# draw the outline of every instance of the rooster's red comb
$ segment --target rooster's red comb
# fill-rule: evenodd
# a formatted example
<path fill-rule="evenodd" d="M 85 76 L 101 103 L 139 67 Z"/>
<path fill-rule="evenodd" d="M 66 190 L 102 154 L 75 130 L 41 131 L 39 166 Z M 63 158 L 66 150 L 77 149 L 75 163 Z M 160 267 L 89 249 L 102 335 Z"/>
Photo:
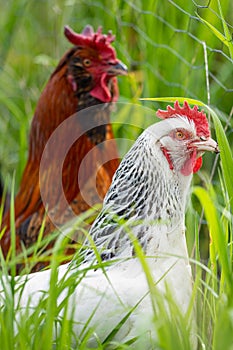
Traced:
<path fill-rule="evenodd" d="M 69 26 L 65 26 L 64 29 L 64 33 L 68 40 L 73 44 L 79 46 L 94 44 L 103 44 L 107 46 L 108 46 L 114 41 L 115 37 L 114 34 L 113 36 L 110 30 L 107 35 L 103 34 L 102 33 L 102 27 L 99 27 L 96 33 L 94 31 L 92 27 L 93 26 L 87 25 L 83 30 L 81 34 L 74 32 Z"/>
<path fill-rule="evenodd" d="M 184 101 L 184 103 L 183 107 L 180 106 L 178 101 L 176 101 L 174 105 L 174 108 L 169 105 L 166 111 L 162 110 L 158 110 L 156 114 L 158 117 L 163 119 L 172 118 L 176 116 L 177 115 L 186 116 L 186 117 L 194 122 L 196 127 L 197 135 L 200 136 L 204 136 L 209 137 L 210 135 L 209 124 L 206 115 L 203 111 L 198 111 L 198 106 L 196 106 L 196 105 L 192 108 L 191 109 L 187 101 Z"/>

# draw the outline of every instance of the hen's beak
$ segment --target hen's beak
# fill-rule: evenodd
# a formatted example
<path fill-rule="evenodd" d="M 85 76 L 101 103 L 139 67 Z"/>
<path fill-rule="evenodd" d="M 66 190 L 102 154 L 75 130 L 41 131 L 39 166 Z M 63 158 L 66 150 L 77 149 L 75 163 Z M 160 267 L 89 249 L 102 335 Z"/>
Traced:
<path fill-rule="evenodd" d="M 204 139 L 206 138 L 203 137 L 201 137 L 196 141 L 191 144 L 196 147 L 198 152 L 202 152 L 209 151 L 217 153 L 221 153 L 220 152 L 217 142 L 211 138 Z"/>
<path fill-rule="evenodd" d="M 109 65 L 108 69 L 107 70 L 108 75 L 115 75 L 113 76 L 120 75 L 126 75 L 128 72 L 127 66 L 122 62 L 120 61 L 117 62 L 119 63 Z"/>

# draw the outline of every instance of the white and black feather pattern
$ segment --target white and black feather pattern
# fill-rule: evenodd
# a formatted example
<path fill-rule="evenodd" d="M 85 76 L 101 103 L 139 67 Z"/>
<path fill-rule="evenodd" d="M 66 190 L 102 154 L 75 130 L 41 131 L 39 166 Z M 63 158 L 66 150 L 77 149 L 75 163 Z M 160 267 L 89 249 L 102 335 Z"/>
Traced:
<path fill-rule="evenodd" d="M 164 160 L 164 156 L 160 148 L 159 141 L 152 132 L 147 129 L 138 139 L 122 161 L 113 178 L 112 184 L 105 198 L 102 210 L 92 226 L 90 233 L 101 255 L 103 260 L 118 256 L 133 256 L 133 246 L 127 233 L 130 228 L 133 232 L 134 236 L 139 240 L 146 254 L 147 252 L 147 246 L 152 237 L 155 229 L 160 233 L 160 230 L 169 232 L 178 222 L 183 221 L 184 217 L 185 194 L 180 189 L 180 184 L 181 180 L 179 175 L 169 169 L 169 165 Z M 87 255 L 92 258 L 94 253 L 89 251 Z M 126 223 L 127 227 L 123 224 Z"/>

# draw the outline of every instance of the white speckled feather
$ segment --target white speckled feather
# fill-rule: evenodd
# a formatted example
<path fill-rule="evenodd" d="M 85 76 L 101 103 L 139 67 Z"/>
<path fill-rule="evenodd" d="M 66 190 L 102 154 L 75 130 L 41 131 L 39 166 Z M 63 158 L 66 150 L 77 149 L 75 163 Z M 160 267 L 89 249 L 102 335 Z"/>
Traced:
<path fill-rule="evenodd" d="M 153 321 L 153 309 L 147 280 L 140 262 L 135 253 L 132 237 L 128 234 L 129 230 L 142 246 L 156 287 L 163 292 L 168 287 L 178 305 L 184 314 L 187 310 L 192 296 L 192 280 L 186 243 L 184 222 L 186 201 L 193 173 L 182 175 L 181 170 L 189 156 L 189 152 L 186 141 L 182 142 L 172 137 L 174 130 L 185 130 L 195 141 L 197 137 L 194 123 L 184 116 L 176 116 L 174 118 L 160 122 L 148 128 L 138 139 L 121 163 L 114 177 L 113 182 L 105 198 L 102 210 L 92 226 L 90 233 L 103 261 L 119 260 L 106 268 L 104 273 L 102 268 L 92 269 L 86 273 L 86 267 L 92 265 L 96 258 L 95 254 L 91 248 L 86 253 L 86 262 L 78 267 L 75 262 L 58 267 L 58 281 L 73 276 L 74 280 L 79 279 L 83 272 L 84 276 L 74 289 L 73 293 L 69 298 L 69 307 L 75 321 L 74 330 L 77 335 L 81 333 L 88 320 L 93 333 L 89 346 L 96 346 L 95 336 L 102 342 L 106 337 L 131 308 L 139 303 L 125 324 L 115 336 L 115 340 L 126 340 L 143 333 L 143 348 L 153 348 L 156 332 Z M 36 306 L 44 291 L 48 291 L 50 283 L 50 271 L 45 271 L 18 278 L 18 284 L 22 283 L 27 279 L 21 296 L 16 295 L 21 306 Z M 64 299 L 68 291 L 65 289 L 58 298 L 58 303 Z M 175 162 L 172 168 L 165 156 Z M 0 293 L 1 303 L 4 304 L 4 293 Z M 166 155 L 163 150 L 166 145 Z"/>

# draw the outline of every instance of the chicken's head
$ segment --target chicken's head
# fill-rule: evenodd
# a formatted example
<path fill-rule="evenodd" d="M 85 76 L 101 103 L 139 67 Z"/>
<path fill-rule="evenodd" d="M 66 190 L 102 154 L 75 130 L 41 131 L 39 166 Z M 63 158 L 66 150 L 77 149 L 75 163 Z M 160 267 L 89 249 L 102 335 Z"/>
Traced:
<path fill-rule="evenodd" d="M 127 74 L 127 68 L 121 61 L 117 59 L 115 50 L 111 45 L 115 38 L 110 32 L 106 35 L 102 34 L 102 30 L 100 26 L 95 34 L 91 26 L 87 25 L 81 34 L 76 33 L 66 25 L 64 31 L 65 35 L 70 42 L 75 45 L 75 49 L 71 58 L 71 70 L 69 74 L 69 78 L 72 84 L 73 90 L 78 90 L 78 80 L 83 79 L 86 89 L 90 88 L 90 94 L 95 98 L 103 102 L 117 101 L 118 93 L 115 81 L 117 75 L 123 75 Z"/>
<path fill-rule="evenodd" d="M 157 126 L 157 132 L 159 131 L 158 141 L 161 149 L 168 162 L 169 166 L 171 170 L 180 171 L 182 175 L 187 176 L 198 171 L 201 167 L 202 163 L 202 154 L 206 151 L 212 151 L 218 153 L 219 151 L 217 143 L 210 137 L 210 133 L 209 124 L 205 114 L 201 111 L 199 111 L 197 106 L 190 108 L 186 100 L 181 108 L 177 100 L 173 108 L 169 105 L 166 111 L 158 110 L 157 116 L 165 120 L 160 123 L 159 129 Z"/>

